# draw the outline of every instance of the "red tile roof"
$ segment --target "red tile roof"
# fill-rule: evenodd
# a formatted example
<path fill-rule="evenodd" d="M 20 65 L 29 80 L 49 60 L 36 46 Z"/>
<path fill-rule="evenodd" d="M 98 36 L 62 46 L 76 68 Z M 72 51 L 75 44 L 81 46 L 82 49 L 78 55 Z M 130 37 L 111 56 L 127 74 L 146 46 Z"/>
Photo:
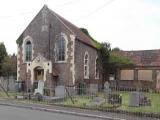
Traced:
<path fill-rule="evenodd" d="M 156 49 L 158 50 L 148 50 L 132 51 L 120 51 L 120 54 L 125 56 L 129 58 L 133 61 L 136 66 L 160 66 L 160 49 Z"/>

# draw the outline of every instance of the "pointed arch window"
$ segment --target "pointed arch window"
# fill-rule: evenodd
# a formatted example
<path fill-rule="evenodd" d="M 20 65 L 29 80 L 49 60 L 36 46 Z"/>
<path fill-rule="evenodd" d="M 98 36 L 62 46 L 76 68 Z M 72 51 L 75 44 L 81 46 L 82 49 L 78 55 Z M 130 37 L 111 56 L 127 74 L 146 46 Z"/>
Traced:
<path fill-rule="evenodd" d="M 66 51 L 65 53 L 66 49 L 66 41 L 63 36 L 60 36 L 56 44 L 56 50 L 57 54 L 56 57 L 56 61 L 61 61 L 59 62 L 64 61 L 66 60 Z"/>
<path fill-rule="evenodd" d="M 25 45 L 25 61 L 31 61 L 32 59 L 32 45 L 30 41 L 27 41 Z"/>
<path fill-rule="evenodd" d="M 99 62 L 98 58 L 96 58 L 95 63 L 95 79 L 99 79 L 99 67 L 98 60 Z"/>
<path fill-rule="evenodd" d="M 89 78 L 89 55 L 87 51 L 84 56 L 84 78 L 87 79 Z"/>

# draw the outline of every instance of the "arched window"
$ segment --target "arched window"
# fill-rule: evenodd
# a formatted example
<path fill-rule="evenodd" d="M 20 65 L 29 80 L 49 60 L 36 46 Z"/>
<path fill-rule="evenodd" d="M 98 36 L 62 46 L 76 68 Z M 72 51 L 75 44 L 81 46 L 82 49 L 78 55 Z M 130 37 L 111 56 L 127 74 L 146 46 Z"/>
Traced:
<path fill-rule="evenodd" d="M 98 62 L 98 58 L 96 58 L 95 63 L 95 79 L 99 79 L 99 67 Z"/>
<path fill-rule="evenodd" d="M 66 54 L 65 56 L 66 52 L 65 54 L 66 46 L 66 42 L 63 36 L 60 36 L 58 40 L 57 39 L 56 48 L 57 53 L 56 57 L 57 59 L 55 60 L 60 61 L 65 61 L 66 57 L 65 59 Z"/>
<path fill-rule="evenodd" d="M 30 41 L 27 41 L 25 45 L 25 61 L 31 61 L 32 59 L 32 45 Z"/>
<path fill-rule="evenodd" d="M 84 78 L 87 79 L 89 78 L 89 56 L 87 51 L 84 56 Z"/>

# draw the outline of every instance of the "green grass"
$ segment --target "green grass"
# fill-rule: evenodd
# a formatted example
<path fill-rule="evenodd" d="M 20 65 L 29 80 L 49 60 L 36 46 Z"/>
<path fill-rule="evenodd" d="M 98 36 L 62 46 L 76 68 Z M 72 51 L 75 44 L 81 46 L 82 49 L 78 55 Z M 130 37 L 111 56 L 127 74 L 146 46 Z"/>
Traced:
<path fill-rule="evenodd" d="M 104 109 L 109 109 L 114 107 L 114 109 L 127 111 L 130 112 L 134 112 L 151 113 L 160 113 L 160 94 L 156 93 L 142 93 L 146 96 L 151 100 L 151 106 L 147 106 L 133 107 L 129 107 L 129 92 L 125 92 L 119 91 L 121 92 L 116 92 L 120 94 L 121 94 L 122 98 L 122 105 L 118 106 L 116 105 L 112 105 L 108 103 L 107 102 L 99 106 L 93 107 L 91 108 L 97 109 L 95 108 L 106 110 Z M 63 100 L 54 102 L 53 103 L 44 101 L 40 102 L 33 100 L 17 100 L 18 102 L 31 103 L 36 103 L 51 104 L 62 105 L 72 107 L 88 108 L 88 106 L 87 105 L 92 101 L 93 97 L 94 96 L 81 95 L 77 95 L 73 97 L 72 98 L 75 104 L 73 104 L 71 99 L 68 97 Z M 9 96 L 8 98 L 7 96 L 4 92 L 0 92 L 0 98 L 7 99 L 14 99 L 17 94 L 17 93 L 13 92 L 8 92 Z M 104 94 L 103 93 L 99 93 L 95 96 L 97 96 L 105 98 Z M 23 93 L 19 93 L 18 92 L 19 95 Z"/>
<path fill-rule="evenodd" d="M 92 101 L 93 97 L 93 96 L 82 95 L 79 95 L 72 97 L 73 101 L 75 102 L 73 103 L 71 99 L 72 98 L 67 97 L 68 98 L 64 99 L 64 101 L 59 102 L 55 103 L 58 104 L 68 106 L 79 107 L 84 108 L 82 107 L 87 108 L 85 107 L 89 108 L 88 104 Z M 108 108 L 115 107 L 113 105 L 109 104 L 106 102 L 106 103 L 99 106 L 95 106 L 91 108 L 100 108 L 98 109 L 102 108 L 106 108 L 110 107 Z M 99 93 L 95 96 L 99 97 L 97 96 L 104 98 L 105 100 L 105 98 L 104 94 L 100 93 Z"/>
<path fill-rule="evenodd" d="M 128 106 L 129 98 L 128 92 L 124 92 L 123 94 L 122 92 L 122 107 L 121 105 L 118 109 L 132 112 L 136 112 L 151 113 L 160 113 L 160 94 L 156 93 L 144 93 L 151 101 L 151 106 L 146 106 L 134 107 L 130 107 Z"/>
<path fill-rule="evenodd" d="M 13 92 L 8 92 L 9 97 L 7 96 L 5 92 L 0 91 L 0 98 L 15 98 L 15 96 L 19 93 Z"/>
<path fill-rule="evenodd" d="M 134 112 L 151 113 L 160 113 L 160 94 L 156 93 L 142 93 L 146 96 L 151 100 L 151 106 L 147 106 L 133 107 L 129 107 L 129 92 L 119 92 L 117 93 L 121 94 L 122 98 L 122 105 L 120 106 L 116 105 L 112 105 L 106 102 L 106 103 L 99 106 L 97 106 L 97 108 L 102 109 L 107 109 L 111 108 L 116 107 L 117 110 L 122 110 L 130 112 Z M 83 107 L 88 107 L 86 106 L 92 99 L 91 97 L 83 96 L 74 96 L 73 101 L 74 99 L 74 105 L 72 102 L 70 98 L 67 98 L 63 101 L 56 104 L 62 104 L 66 106 Z M 103 97 L 105 98 L 103 94 L 101 93 L 100 92 L 97 96 Z"/>
<path fill-rule="evenodd" d="M 74 106 L 74 107 L 85 107 L 87 103 L 89 103 L 91 101 L 91 98 L 87 96 L 74 96 L 72 99 L 73 99 L 73 102 L 72 101 L 71 98 L 69 98 L 68 97 L 64 99 L 64 101 L 56 103 L 58 104 L 66 105 L 66 106 Z M 74 103 L 73 103 L 74 102 Z"/>

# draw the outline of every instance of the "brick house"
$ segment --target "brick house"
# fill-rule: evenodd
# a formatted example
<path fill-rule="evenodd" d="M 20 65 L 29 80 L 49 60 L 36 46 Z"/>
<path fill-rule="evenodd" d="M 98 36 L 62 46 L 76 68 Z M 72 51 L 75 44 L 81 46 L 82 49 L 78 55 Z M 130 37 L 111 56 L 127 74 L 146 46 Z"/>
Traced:
<path fill-rule="evenodd" d="M 134 65 L 128 66 L 123 66 L 117 67 L 116 71 L 114 76 L 116 76 L 116 82 L 114 81 L 115 79 L 111 80 L 112 86 L 116 86 L 121 88 L 130 89 L 130 88 L 132 89 L 138 87 L 145 89 L 153 89 L 160 90 L 160 50 L 141 50 L 139 51 L 121 51 L 117 53 L 120 54 L 120 55 L 128 57 L 132 61 Z"/>
<path fill-rule="evenodd" d="M 45 84 L 44 84 L 46 88 L 50 88 L 54 89 L 57 85 L 74 86 L 78 86 L 79 83 L 85 83 L 87 86 L 98 87 L 99 82 L 99 73 L 96 61 L 98 56 L 97 53 L 97 49 L 93 41 L 80 30 L 80 29 L 51 10 L 46 6 L 44 6 L 27 27 L 17 40 L 18 49 L 17 60 L 17 77 L 18 81 L 25 81 L 26 90 L 33 87 L 34 83 L 40 80 L 43 80 Z"/>

